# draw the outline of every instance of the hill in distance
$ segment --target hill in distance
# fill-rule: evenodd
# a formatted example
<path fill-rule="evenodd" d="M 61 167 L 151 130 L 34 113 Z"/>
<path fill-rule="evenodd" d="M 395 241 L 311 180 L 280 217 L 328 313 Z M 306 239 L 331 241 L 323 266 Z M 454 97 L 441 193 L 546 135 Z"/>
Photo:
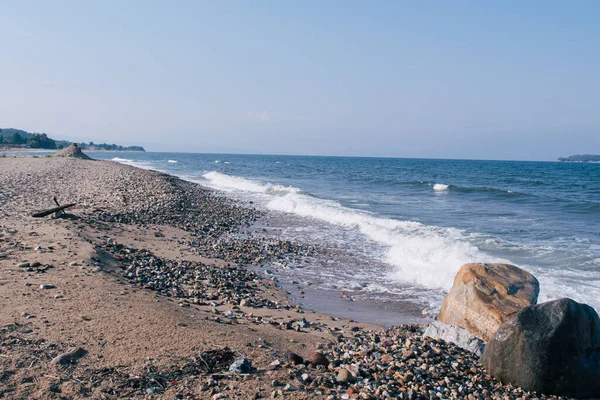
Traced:
<path fill-rule="evenodd" d="M 40 149 L 61 149 L 66 147 L 72 142 L 68 141 L 51 139 L 46 133 L 32 133 L 22 130 L 11 128 L 2 128 L 0 131 L 0 146 L 4 146 L 18 148 L 24 147 Z M 97 144 L 91 142 L 87 143 L 78 143 L 81 148 L 85 150 L 127 151 L 146 151 L 142 146 L 122 146 L 114 144 L 106 144 L 108 143 Z"/>
<path fill-rule="evenodd" d="M 575 155 L 567 157 L 562 157 L 557 160 L 560 162 L 583 162 L 596 163 L 600 163 L 600 155 L 595 155 L 585 154 L 583 155 Z"/>

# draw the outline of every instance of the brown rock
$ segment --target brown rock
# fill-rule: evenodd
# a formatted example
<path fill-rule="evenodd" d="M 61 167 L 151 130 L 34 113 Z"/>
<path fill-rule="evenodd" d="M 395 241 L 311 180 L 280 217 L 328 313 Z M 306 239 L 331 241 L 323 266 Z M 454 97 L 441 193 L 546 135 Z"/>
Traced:
<path fill-rule="evenodd" d="M 308 363 L 316 366 L 317 365 L 321 365 L 326 367 L 329 365 L 329 361 L 326 357 L 326 356 L 321 353 L 317 351 L 314 351 L 309 354 L 309 356 L 304 360 Z"/>
<path fill-rule="evenodd" d="M 390 362 L 394 360 L 394 357 L 392 355 L 388 354 L 384 354 L 383 356 L 382 354 L 381 361 L 384 362 Z"/>
<path fill-rule="evenodd" d="M 506 264 L 496 264 L 474 263 L 463 265 L 456 275 L 452 288 L 446 297 L 437 318 L 439 321 L 467 329 L 477 337 L 487 342 L 502 323 L 513 316 L 524 307 L 536 304 L 539 291 L 539 283 L 533 275 L 515 266 Z"/>
<path fill-rule="evenodd" d="M 340 369 L 336 377 L 337 382 L 341 383 L 352 382 L 355 380 L 351 373 L 347 370 L 347 369 L 344 368 Z"/>

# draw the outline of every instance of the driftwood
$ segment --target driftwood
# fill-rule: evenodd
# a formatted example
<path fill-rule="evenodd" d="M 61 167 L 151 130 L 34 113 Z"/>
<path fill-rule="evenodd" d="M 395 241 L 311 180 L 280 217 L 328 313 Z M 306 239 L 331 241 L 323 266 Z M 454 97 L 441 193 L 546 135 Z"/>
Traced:
<path fill-rule="evenodd" d="M 68 204 L 49 209 L 32 214 L 32 217 L 37 218 L 39 218 L 47 216 L 53 213 L 57 213 L 66 209 L 72 207 L 76 205 L 76 203 L 72 203 Z"/>

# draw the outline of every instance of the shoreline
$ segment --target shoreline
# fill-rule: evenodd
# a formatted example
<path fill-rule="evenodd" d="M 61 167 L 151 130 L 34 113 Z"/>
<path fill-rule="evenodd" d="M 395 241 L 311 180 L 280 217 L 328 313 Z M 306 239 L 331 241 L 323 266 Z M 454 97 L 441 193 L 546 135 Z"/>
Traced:
<path fill-rule="evenodd" d="M 447 397 L 461 397 L 470 394 L 523 396 L 525 392 L 505 386 L 486 376 L 473 355 L 448 344 L 422 338 L 422 325 L 404 325 L 390 329 L 305 310 L 295 305 L 283 287 L 267 277 L 261 277 L 243 264 L 263 265 L 282 256 L 307 257 L 315 250 L 287 242 L 250 236 L 236 240 L 231 234 L 261 218 L 260 211 L 238 206 L 235 202 L 199 185 L 166 174 L 107 161 L 22 157 L 5 157 L 0 160 L 0 299 L 5 312 L 0 315 L 0 366 L 5 384 L 0 395 L 10 398 L 65 396 L 71 398 L 271 398 L 340 398 L 431 397 L 439 393 Z M 65 218 L 33 219 L 29 215 L 32 211 L 53 207 L 53 195 L 63 203 L 78 203 Z M 318 351 L 331 362 L 329 368 L 294 363 L 288 351 L 310 360 L 312 351 Z M 81 348 L 87 354 L 60 367 L 49 361 L 70 348 Z M 238 356 L 250 360 L 254 369 L 242 373 L 228 372 L 229 364 Z M 345 378 L 338 375 L 346 367 L 357 374 Z"/>

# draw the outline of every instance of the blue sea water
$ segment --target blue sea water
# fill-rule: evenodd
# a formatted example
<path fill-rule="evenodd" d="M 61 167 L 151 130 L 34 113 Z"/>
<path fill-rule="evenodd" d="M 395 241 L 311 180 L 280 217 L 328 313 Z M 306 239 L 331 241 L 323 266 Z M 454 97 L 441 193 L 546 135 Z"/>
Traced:
<path fill-rule="evenodd" d="M 309 282 L 320 289 L 352 293 L 357 299 L 386 302 L 412 302 L 426 312 L 436 312 L 459 267 L 466 262 L 509 262 L 530 271 L 539 279 L 541 286 L 540 301 L 567 296 L 600 309 L 600 164 L 540 162 L 411 159 L 163 153 L 118 153 L 90 152 L 93 157 L 167 172 L 221 191 L 228 196 L 247 201 L 269 213 L 270 221 L 266 234 L 318 245 L 330 249 L 328 256 L 309 265 L 297 266 L 283 264 L 273 267 L 301 282 Z"/>

